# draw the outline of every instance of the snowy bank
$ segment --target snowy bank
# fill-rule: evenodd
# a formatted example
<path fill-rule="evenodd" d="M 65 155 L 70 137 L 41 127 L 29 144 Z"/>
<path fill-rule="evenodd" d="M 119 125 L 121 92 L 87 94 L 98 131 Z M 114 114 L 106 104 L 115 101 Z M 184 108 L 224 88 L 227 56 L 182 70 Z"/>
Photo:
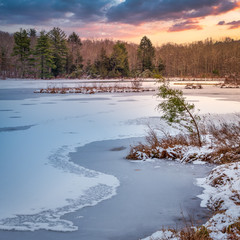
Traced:
<path fill-rule="evenodd" d="M 196 234 L 193 236 L 202 236 L 198 239 L 209 239 L 219 240 L 236 239 L 240 239 L 240 172 L 239 170 L 240 166 L 240 162 L 235 162 L 237 163 L 224 164 L 213 169 L 209 175 L 205 178 L 197 178 L 197 185 L 204 188 L 203 194 L 197 196 L 202 199 L 201 207 L 207 207 L 213 210 L 214 214 L 204 225 L 199 228 L 192 228 L 192 234 Z M 164 230 L 158 231 L 143 240 L 160 240 L 164 239 L 173 240 L 180 240 L 186 238 L 183 238 L 185 230 L 178 232 L 171 230 Z M 189 229 L 188 230 L 188 234 L 190 234 Z"/>
<path fill-rule="evenodd" d="M 153 128 L 149 126 L 149 130 L 144 142 L 131 147 L 130 151 L 126 159 L 137 160 L 141 160 L 145 161 L 149 159 L 165 159 L 172 160 L 184 163 L 204 164 L 205 163 L 222 164 L 239 161 L 240 153 L 240 118 L 239 114 L 233 114 L 229 120 L 215 117 L 208 117 L 208 120 L 205 116 L 199 124 L 200 133 L 202 144 L 200 147 L 199 144 L 198 139 L 195 134 L 181 132 L 177 130 L 169 132 L 162 130 L 157 127 Z"/>
<path fill-rule="evenodd" d="M 232 121 L 226 122 L 211 123 L 210 125 L 206 125 L 204 129 L 207 134 L 203 135 L 203 141 L 204 145 L 201 147 L 194 146 L 194 141 L 191 140 L 190 135 L 184 135 L 166 136 L 160 140 L 152 130 L 146 139 L 149 145 L 140 144 L 132 148 L 129 156 L 144 161 L 148 161 L 155 158 L 160 159 L 166 159 L 178 161 L 184 163 L 191 163 L 196 164 L 209 163 L 222 164 L 214 168 L 208 176 L 204 178 L 197 179 L 197 185 L 204 188 L 203 194 L 198 196 L 201 200 L 201 207 L 207 207 L 213 211 L 213 216 L 203 225 L 198 228 L 191 227 L 190 230 L 187 226 L 179 232 L 172 230 L 163 230 L 157 232 L 144 240 L 177 239 L 181 240 L 188 239 L 212 239 L 216 240 L 233 239 L 240 239 L 240 161 L 240 124 L 239 117 L 237 114 Z M 186 234 L 190 238 L 185 238 Z"/>
<path fill-rule="evenodd" d="M 208 207 L 217 213 L 204 225 L 210 232 L 210 236 L 214 239 L 228 239 L 232 237 L 231 239 L 240 239 L 240 225 L 239 221 L 240 215 L 240 172 L 239 170 L 240 166 L 240 162 L 235 162 L 237 163 L 225 164 L 214 168 L 208 177 L 204 178 L 197 179 L 197 185 L 198 185 L 204 188 L 203 194 L 197 196 L 202 199 L 201 206 L 204 207 Z"/>

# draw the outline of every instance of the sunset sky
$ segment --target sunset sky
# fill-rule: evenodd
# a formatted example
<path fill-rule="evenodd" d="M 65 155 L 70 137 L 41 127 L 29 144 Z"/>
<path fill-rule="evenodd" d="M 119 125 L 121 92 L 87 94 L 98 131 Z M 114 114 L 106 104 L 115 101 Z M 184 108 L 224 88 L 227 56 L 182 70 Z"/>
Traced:
<path fill-rule="evenodd" d="M 213 39 L 220 40 L 225 37 L 231 37 L 235 39 L 240 39 L 240 0 L 167 0 L 113 0 L 0 0 L 0 31 L 16 32 L 21 28 L 34 28 L 39 31 L 43 29 L 48 30 L 55 26 L 63 29 L 68 35 L 73 31 L 77 32 L 82 39 L 88 38 L 93 39 L 102 39 L 106 38 L 138 43 L 143 36 L 147 35 L 155 45 L 159 45 L 169 42 L 184 43 L 201 40 L 212 37 Z"/>

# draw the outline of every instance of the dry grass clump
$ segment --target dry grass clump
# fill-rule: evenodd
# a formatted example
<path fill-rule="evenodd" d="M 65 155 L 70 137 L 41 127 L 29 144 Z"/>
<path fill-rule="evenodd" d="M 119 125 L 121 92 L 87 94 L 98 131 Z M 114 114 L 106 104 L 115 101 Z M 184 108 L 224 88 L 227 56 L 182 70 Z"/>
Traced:
<path fill-rule="evenodd" d="M 34 91 L 34 93 L 46 93 L 57 94 L 76 93 L 88 94 L 101 93 L 114 93 L 133 92 L 138 92 L 155 91 L 155 89 L 148 88 L 144 88 L 133 86 L 134 87 L 122 86 L 117 86 L 119 85 L 111 86 L 105 86 L 99 85 L 101 86 L 86 86 L 70 88 L 68 87 L 49 87 L 45 89 L 42 89 Z"/>
<path fill-rule="evenodd" d="M 167 135 L 166 134 L 164 138 L 159 138 L 157 135 L 156 131 L 155 131 L 151 128 L 149 128 L 149 130 L 148 134 L 145 139 L 146 140 L 146 144 L 140 143 L 136 146 L 132 146 L 128 155 L 126 158 L 129 159 L 136 160 L 152 158 L 165 159 L 177 159 L 181 160 L 184 156 L 183 151 L 183 147 L 196 146 L 198 146 L 198 142 L 197 142 L 195 137 L 191 135 L 189 135 L 179 134 L 175 136 Z M 189 156 L 190 158 L 194 158 L 194 156 Z"/>
<path fill-rule="evenodd" d="M 232 74 L 231 74 L 227 76 L 225 76 L 225 80 L 223 84 L 220 85 L 221 88 L 239 88 L 240 86 L 240 78 L 239 74 L 234 73 Z"/>
<path fill-rule="evenodd" d="M 187 83 L 185 86 L 185 89 L 202 89 L 203 88 L 201 84 L 196 84 L 196 85 L 191 83 Z"/>
<path fill-rule="evenodd" d="M 214 204 L 213 202 L 211 206 L 208 206 L 208 208 L 212 210 L 214 213 L 215 214 L 220 213 L 218 214 L 223 213 L 227 212 L 225 211 L 227 210 L 222 210 L 222 206 L 224 202 L 223 200 L 220 199 L 216 200 L 215 199 Z"/>
<path fill-rule="evenodd" d="M 216 187 L 220 186 L 226 183 L 227 182 L 231 181 L 230 180 L 226 174 L 225 173 L 221 173 L 218 177 L 214 178 L 211 183 L 211 186 Z"/>
<path fill-rule="evenodd" d="M 151 238 L 149 239 L 160 240 L 176 239 L 183 240 L 214 240 L 210 236 L 211 231 L 207 228 L 205 226 L 195 227 L 191 224 L 190 226 L 186 224 L 186 226 L 180 231 L 179 232 L 173 229 L 163 230 L 165 229 L 162 230 L 163 234 L 162 233 L 163 237 L 159 238 Z M 223 229 L 222 233 L 227 233 L 227 239 L 230 240 L 235 240 L 240 239 L 240 217 L 239 220 L 234 223 Z M 171 237 L 172 238 L 167 237 L 170 235 L 169 233 L 171 233 Z M 165 237 L 165 233 L 168 233 L 166 235 Z"/>
<path fill-rule="evenodd" d="M 233 240 L 240 239 L 240 219 L 239 217 L 239 221 L 236 222 L 228 226 L 225 230 L 225 232 L 229 233 L 228 234 L 228 238 L 229 240 Z"/>
<path fill-rule="evenodd" d="M 213 238 L 210 238 L 209 233 L 207 228 L 203 226 L 200 227 L 196 229 L 192 227 L 188 227 L 180 231 L 180 236 L 179 236 L 181 240 L 209 240 Z"/>
<path fill-rule="evenodd" d="M 232 189 L 233 196 L 230 197 L 230 198 L 235 204 L 239 206 L 240 204 L 240 195 L 237 191 L 233 190 Z"/>
<path fill-rule="evenodd" d="M 140 143 L 136 146 L 132 146 L 126 159 L 139 160 L 151 159 L 153 158 L 164 159 L 179 160 L 185 162 L 190 162 L 197 160 L 205 161 L 211 163 L 220 164 L 240 161 L 240 116 L 237 116 L 236 121 L 231 123 L 221 122 L 214 123 L 210 121 L 206 124 L 201 123 L 200 130 L 203 141 L 203 146 L 199 148 L 196 136 L 193 134 L 184 134 L 182 133 L 174 136 L 165 133 L 163 137 L 159 137 L 156 130 L 149 128 L 145 143 Z"/>
<path fill-rule="evenodd" d="M 137 79 L 133 79 L 135 80 L 131 81 L 131 84 L 132 88 L 137 89 L 141 88 L 142 86 L 142 80 Z"/>
<path fill-rule="evenodd" d="M 239 146 L 239 141 L 240 137 L 239 132 L 240 134 L 240 121 L 239 116 L 236 117 L 238 117 L 237 121 L 233 123 L 221 122 L 217 124 L 212 122 L 211 122 L 207 125 L 206 126 L 207 130 L 211 136 L 221 144 L 226 146 L 231 144 L 234 146 Z"/>
<path fill-rule="evenodd" d="M 207 131 L 212 140 L 211 144 L 213 145 L 214 150 L 211 154 L 211 160 L 213 163 L 217 163 L 221 164 L 225 163 L 236 162 L 240 161 L 240 121 L 239 116 L 237 116 L 237 120 L 233 123 L 229 123 L 223 122 L 217 125 L 216 123 L 210 122 L 212 123 L 207 125 Z"/>
<path fill-rule="evenodd" d="M 197 228 L 192 225 L 189 226 L 186 224 L 185 228 L 180 231 L 178 231 L 174 229 L 164 229 L 160 231 L 161 233 L 161 237 L 150 237 L 150 239 L 155 240 L 166 240 L 170 239 L 189 240 L 209 240 L 213 239 L 209 236 L 209 231 L 206 227 L 202 226 L 198 227 Z"/>

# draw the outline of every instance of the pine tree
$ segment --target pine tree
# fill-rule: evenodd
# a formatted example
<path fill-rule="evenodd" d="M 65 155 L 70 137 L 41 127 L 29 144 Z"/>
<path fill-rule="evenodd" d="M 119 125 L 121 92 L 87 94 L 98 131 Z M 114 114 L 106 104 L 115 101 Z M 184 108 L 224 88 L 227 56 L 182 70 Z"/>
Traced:
<path fill-rule="evenodd" d="M 35 53 L 37 60 L 38 64 L 39 74 L 41 79 L 50 78 L 52 74 L 52 70 L 55 68 L 53 52 L 49 37 L 43 30 L 40 34 L 39 38 L 37 40 L 37 44 L 35 49 Z"/>
<path fill-rule="evenodd" d="M 114 73 L 115 77 L 125 77 L 129 76 L 129 68 L 128 57 L 128 53 L 126 49 L 125 44 L 120 42 L 118 42 L 114 45 L 113 50 L 113 52 L 111 56 L 111 60 L 112 72 Z"/>
<path fill-rule="evenodd" d="M 0 78 L 2 77 L 4 79 L 6 75 L 7 66 L 8 64 L 7 59 L 6 48 L 5 50 L 2 46 L 0 49 Z"/>
<path fill-rule="evenodd" d="M 56 77 L 65 73 L 66 73 L 67 52 L 67 47 L 66 34 L 60 28 L 56 28 L 54 27 L 48 34 L 50 38 L 51 44 L 53 48 L 54 64 L 57 67 L 53 68 L 52 67 L 52 72 L 55 77 Z"/>
<path fill-rule="evenodd" d="M 155 55 L 155 50 L 150 40 L 145 35 L 141 40 L 140 44 L 138 48 L 138 57 L 140 65 L 140 69 L 142 72 L 146 70 L 148 70 L 152 71 L 154 68 L 153 62 Z"/>
<path fill-rule="evenodd" d="M 159 88 L 159 92 L 158 92 L 157 96 L 165 100 L 158 105 L 158 109 L 162 111 L 163 114 L 161 118 L 165 120 L 166 120 L 169 125 L 176 124 L 177 124 L 184 128 L 191 134 L 195 137 L 198 142 L 199 147 L 203 146 L 202 145 L 201 135 L 200 133 L 199 126 L 200 116 L 196 113 L 194 112 L 195 108 L 195 105 L 193 104 L 188 103 L 183 96 L 183 92 L 180 90 L 170 88 L 168 83 L 164 82 Z"/>
<path fill-rule="evenodd" d="M 110 63 L 110 58 L 107 56 L 106 51 L 104 48 L 101 48 L 100 54 L 96 60 L 95 59 L 93 70 L 95 70 L 95 74 L 100 75 L 100 77 L 104 78 L 108 77 L 109 72 L 112 70 Z"/>
<path fill-rule="evenodd" d="M 75 77 L 80 77 L 82 71 L 83 65 L 82 63 L 83 61 L 82 57 L 80 53 L 80 49 L 82 45 L 82 43 L 78 35 L 74 32 L 69 36 L 68 41 L 69 49 L 67 59 L 67 73 L 72 75 Z"/>
<path fill-rule="evenodd" d="M 14 38 L 15 44 L 13 50 L 13 56 L 18 56 L 18 57 L 20 64 L 21 73 L 21 77 L 25 77 L 26 75 L 27 66 L 29 59 L 30 53 L 31 55 L 30 46 L 30 38 L 28 35 L 27 31 L 24 29 L 20 29 L 20 31 L 15 33 L 14 34 Z"/>
<path fill-rule="evenodd" d="M 71 46 L 71 51 L 73 52 L 77 49 L 79 49 L 77 48 L 82 46 L 82 44 L 81 39 L 79 37 L 74 31 L 68 38 L 68 42 Z"/>
<path fill-rule="evenodd" d="M 37 62 L 35 58 L 35 49 L 37 42 L 37 32 L 36 30 L 31 28 L 31 29 L 28 30 L 28 35 L 30 39 L 30 53 L 28 63 L 28 75 L 31 76 L 37 77 Z"/>
<path fill-rule="evenodd" d="M 36 29 L 34 29 L 32 28 L 28 30 L 28 34 L 30 38 L 36 38 L 37 34 L 37 33 Z"/>

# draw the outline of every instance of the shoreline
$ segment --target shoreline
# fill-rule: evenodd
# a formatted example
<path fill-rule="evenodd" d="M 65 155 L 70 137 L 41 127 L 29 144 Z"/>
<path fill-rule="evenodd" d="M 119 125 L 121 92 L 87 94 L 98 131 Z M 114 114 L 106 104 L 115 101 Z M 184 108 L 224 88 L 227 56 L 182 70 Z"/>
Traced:
<path fill-rule="evenodd" d="M 15 78 L 17 77 L 11 78 L 8 77 L 4 79 L 0 78 L 0 80 L 4 81 L 9 80 L 19 79 L 20 80 L 54 80 L 58 81 L 59 80 L 67 80 L 86 81 L 86 82 L 93 81 L 128 81 L 136 79 L 139 80 L 139 79 L 145 81 L 153 81 L 155 82 L 159 79 L 157 78 L 149 78 L 137 77 L 115 78 L 54 78 L 50 79 L 32 78 Z M 207 77 L 203 78 L 199 77 L 162 77 L 165 79 L 171 81 L 187 82 L 188 81 L 224 81 L 225 79 L 225 77 Z"/>
<path fill-rule="evenodd" d="M 210 209 L 200 207 L 200 199 L 196 196 L 202 193 L 202 188 L 189 181 L 189 179 L 195 179 L 200 176 L 205 176 L 204 172 L 209 172 L 212 167 L 202 166 L 196 166 L 184 165 L 172 162 L 165 161 L 153 163 L 146 165 L 139 163 L 132 163 L 124 158 L 128 149 L 129 145 L 143 138 L 130 138 L 96 141 L 87 144 L 76 148 L 74 151 L 69 153 L 69 161 L 82 167 L 108 174 L 116 176 L 120 181 L 120 185 L 117 189 L 117 194 L 111 198 L 103 201 L 94 206 L 81 208 L 73 212 L 64 214 L 61 218 L 63 220 L 73 222 L 74 226 L 78 227 L 78 231 L 65 232 L 41 230 L 31 231 L 0 231 L 0 236 L 6 240 L 21 239 L 30 240 L 34 239 L 39 240 L 45 239 L 48 240 L 53 239 L 64 240 L 68 239 L 75 240 L 83 239 L 94 240 L 103 240 L 110 239 L 121 240 L 123 239 L 128 240 L 139 239 L 148 236 L 163 226 L 156 219 L 162 220 L 168 226 L 181 228 L 183 225 L 183 218 L 182 211 L 186 218 L 191 217 L 196 221 L 205 222 L 211 214 Z M 176 191 L 181 186 L 179 190 L 181 204 L 175 204 L 176 198 L 171 198 L 172 192 L 170 191 L 168 196 L 163 196 L 163 192 L 160 192 L 161 186 L 169 188 L 165 183 L 157 180 L 163 174 L 165 177 L 170 168 L 177 170 L 175 174 L 184 178 L 181 185 L 178 179 L 178 187 L 174 186 L 173 190 Z M 161 199 L 167 204 L 173 206 L 173 210 L 161 206 Z M 184 189 L 189 189 L 185 197 L 182 197 Z M 158 174 L 161 168 L 165 169 L 162 174 Z M 154 193 L 155 198 L 147 198 Z M 147 189 L 147 193 L 143 194 L 143 189 Z M 156 191 L 151 188 L 154 183 Z M 135 213 L 134 218 L 128 216 Z M 125 202 L 125 205 L 120 205 L 121 202 Z M 87 166 L 92 164 L 96 167 Z M 134 189 L 133 193 L 128 190 Z M 99 161 L 95 160 L 97 156 Z M 117 171 L 121 168 L 121 172 Z M 150 179 L 146 178 L 150 175 Z M 136 211 L 135 204 L 138 209 Z M 128 194 L 123 194 L 127 191 Z M 186 177 L 184 173 L 189 176 Z M 195 170 L 192 170 L 193 166 Z"/>
<path fill-rule="evenodd" d="M 190 214 L 193 219 L 195 215 L 194 221 L 204 223 L 209 217 L 211 213 L 209 209 L 200 207 L 201 200 L 197 197 L 200 194 L 194 194 L 195 191 L 202 193 L 202 188 L 194 184 L 199 173 L 200 169 L 207 169 L 208 173 L 213 166 L 197 166 L 185 165 L 170 161 L 158 161 L 145 164 L 130 161 L 125 159 L 126 153 L 129 149 L 130 145 L 144 138 L 127 138 L 125 139 L 106 140 L 89 143 L 82 147 L 78 147 L 74 153 L 70 153 L 70 161 L 71 161 L 84 167 L 116 176 L 120 181 L 120 185 L 117 191 L 117 195 L 110 199 L 95 206 L 95 210 L 107 213 L 107 209 L 111 209 L 115 212 L 114 208 L 112 206 L 115 202 L 120 202 L 127 198 L 131 199 L 131 194 L 139 195 L 139 192 L 132 188 L 133 192 L 123 193 L 128 190 L 128 185 L 135 185 L 136 189 L 144 183 L 142 181 L 152 182 L 153 186 L 149 185 L 147 186 L 151 188 L 157 184 L 159 188 L 156 193 L 156 198 L 161 198 L 162 194 L 161 187 L 161 181 L 153 183 L 151 174 L 145 175 L 147 171 L 155 171 L 151 173 L 156 177 L 161 179 L 161 170 L 162 166 L 167 171 L 172 168 L 179 168 L 183 170 L 182 174 L 186 171 L 182 169 L 188 168 L 186 175 L 191 173 L 187 173 L 191 168 L 194 172 L 193 182 L 187 184 L 193 185 L 195 190 L 191 190 L 192 197 L 185 198 L 184 202 L 177 207 L 179 211 L 179 216 L 174 218 L 173 222 L 169 225 L 168 217 L 164 217 L 164 224 L 159 224 L 157 220 L 155 223 L 146 216 L 146 220 L 151 222 L 152 226 L 144 227 L 144 225 L 133 234 L 130 230 L 126 230 L 122 232 L 121 237 L 114 237 L 114 239 L 138 239 L 148 235 L 151 231 L 151 229 L 158 229 L 162 226 L 174 226 L 183 227 L 183 215 L 188 219 Z M 142 203 L 149 211 L 144 214 L 148 215 L 152 214 L 154 219 L 158 218 L 156 212 L 163 208 L 159 202 L 157 206 L 153 196 L 153 201 L 151 205 L 155 205 L 156 209 L 152 209 L 152 207 L 147 206 L 152 199 L 145 198 L 146 204 Z M 132 219 L 130 222 L 139 221 L 137 215 L 133 220 L 130 213 L 139 212 L 139 210 L 129 210 L 136 207 L 130 206 L 127 201 L 124 205 L 118 204 L 114 204 L 120 208 L 124 206 L 127 216 L 129 212 L 128 219 Z M 124 176 L 120 173 L 117 172 L 117 168 L 124 167 L 122 166 L 127 165 Z M 83 209 L 82 212 L 86 213 L 94 214 L 94 209 Z M 139 174 L 143 174 L 150 179 L 141 179 L 136 178 Z M 98 162 L 93 162 L 94 156 L 98 156 Z M 170 217 L 172 214 L 170 209 L 168 209 Z M 177 191 L 177 187 L 170 185 L 171 186 Z M 113 219 L 118 222 L 116 215 Z M 70 216 L 74 216 L 74 214 L 67 214 Z M 189 188 L 185 184 L 184 188 Z M 134 181 L 140 181 L 138 184 Z M 156 172 L 160 170 L 160 174 Z M 127 229 L 127 225 L 123 228 Z M 102 240 L 106 238 L 98 238 Z M 137 205 L 141 206 L 139 202 Z M 104 217 L 108 219 L 107 215 Z M 89 158 L 85 158 L 86 155 Z M 112 167 L 110 164 L 112 161 Z M 181 182 L 181 179 L 177 180 Z M 97 226 L 99 224 L 93 224 Z M 113 236 L 107 236 L 108 238 Z M 88 239 L 92 239 L 90 236 Z M 168 201 L 173 201 L 169 199 Z"/>

